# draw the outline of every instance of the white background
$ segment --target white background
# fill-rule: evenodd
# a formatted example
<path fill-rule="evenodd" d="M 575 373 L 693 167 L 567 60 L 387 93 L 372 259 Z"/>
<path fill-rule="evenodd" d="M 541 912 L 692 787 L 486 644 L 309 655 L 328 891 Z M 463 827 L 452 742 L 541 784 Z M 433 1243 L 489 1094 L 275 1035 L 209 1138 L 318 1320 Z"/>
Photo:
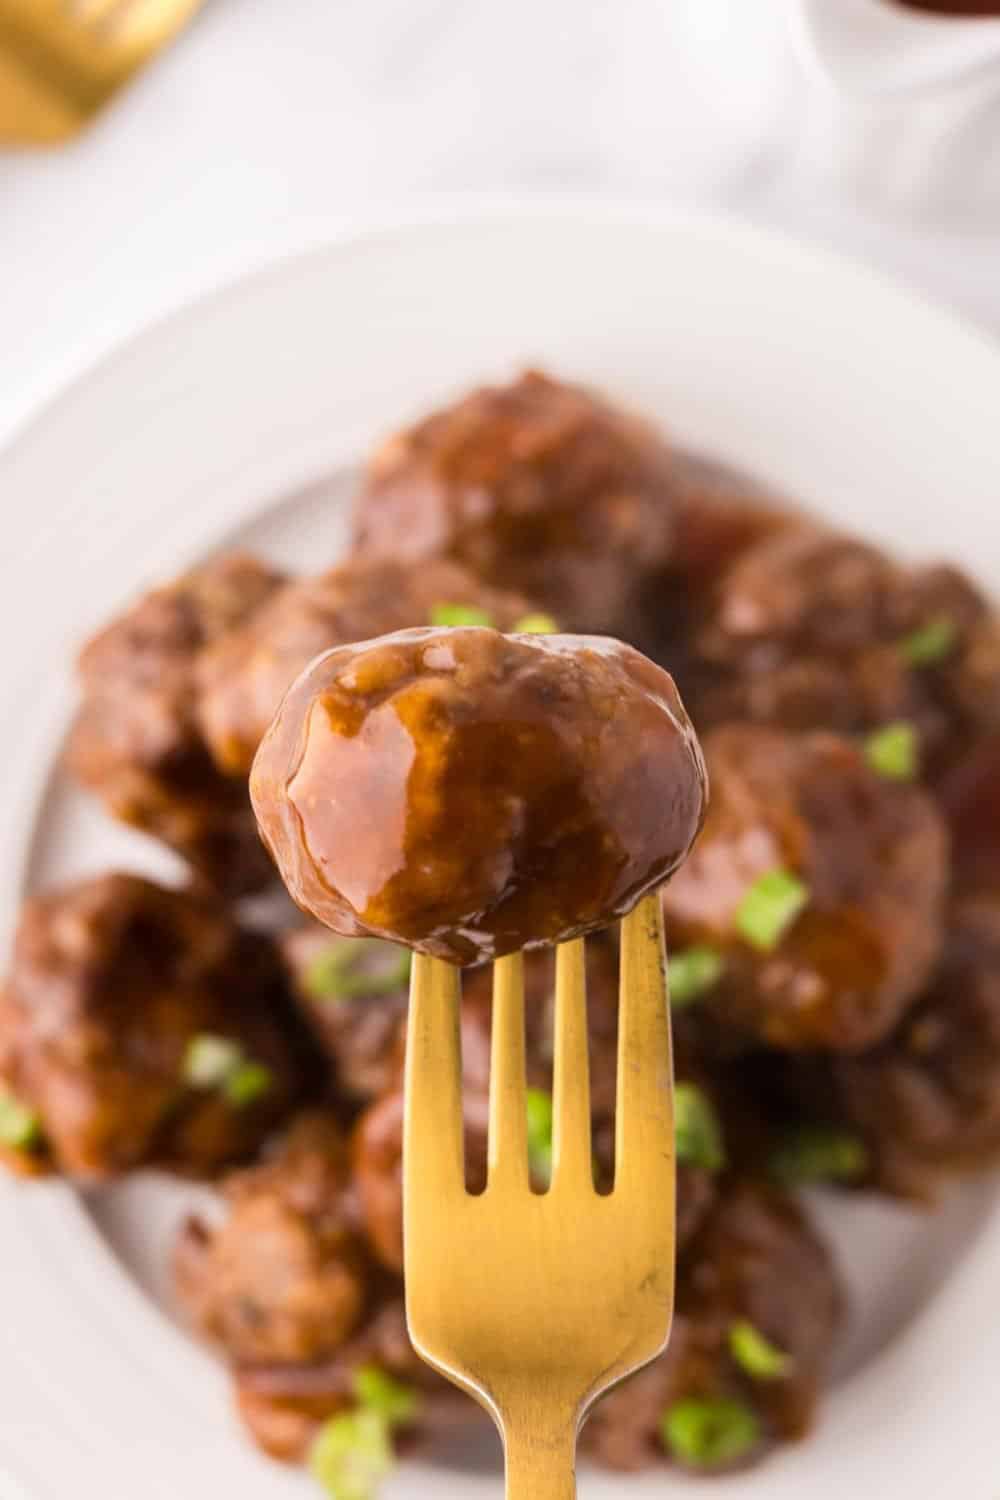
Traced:
<path fill-rule="evenodd" d="M 0 433 L 64 378 L 127 330 L 277 250 L 321 239 L 335 226 L 431 193 L 593 189 L 713 205 L 837 245 L 897 273 L 1000 330 L 1000 232 L 991 217 L 922 197 L 909 133 L 919 100 L 888 119 L 838 98 L 796 45 L 791 0 L 210 0 L 201 16 L 84 138 L 58 150 L 0 152 Z M 1000 188 L 1000 137 L 992 130 L 966 154 Z"/>

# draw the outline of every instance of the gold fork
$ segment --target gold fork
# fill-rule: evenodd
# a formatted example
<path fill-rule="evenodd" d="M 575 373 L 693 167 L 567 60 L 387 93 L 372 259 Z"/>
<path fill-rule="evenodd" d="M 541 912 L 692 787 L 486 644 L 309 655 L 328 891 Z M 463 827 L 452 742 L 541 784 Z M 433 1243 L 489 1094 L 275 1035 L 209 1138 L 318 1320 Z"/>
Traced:
<path fill-rule="evenodd" d="M 51 142 L 74 134 L 198 9 L 203 0 L 0 0 L 0 143 Z"/>
<path fill-rule="evenodd" d="M 523 974 L 520 953 L 496 961 L 494 976 L 487 1187 L 481 1195 L 469 1195 L 464 1185 L 459 1024 L 460 972 L 446 963 L 418 956 L 413 965 L 406 1063 L 404 1198 L 406 1304 L 411 1340 L 424 1359 L 482 1403 L 493 1415 L 504 1441 L 508 1500 L 572 1500 L 577 1432 L 591 1404 L 608 1387 L 653 1358 L 665 1345 L 671 1323 L 674 1274 L 674 1178 L 672 1076 L 664 949 L 659 899 L 648 895 L 622 924 L 615 1177 L 610 1195 L 595 1192 L 591 1151 L 584 952 L 582 939 L 557 948 L 551 1183 L 545 1194 L 531 1192 L 527 1146 Z"/>

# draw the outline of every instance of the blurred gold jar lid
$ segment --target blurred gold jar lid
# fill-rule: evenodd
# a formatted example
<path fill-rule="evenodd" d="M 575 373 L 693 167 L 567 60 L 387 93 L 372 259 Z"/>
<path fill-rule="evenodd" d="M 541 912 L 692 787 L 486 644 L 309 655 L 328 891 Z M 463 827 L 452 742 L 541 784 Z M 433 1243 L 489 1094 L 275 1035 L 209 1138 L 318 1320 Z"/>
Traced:
<path fill-rule="evenodd" d="M 0 143 L 52 143 L 74 136 L 138 70 L 167 43 L 199 8 L 203 0 L 0 0 Z"/>

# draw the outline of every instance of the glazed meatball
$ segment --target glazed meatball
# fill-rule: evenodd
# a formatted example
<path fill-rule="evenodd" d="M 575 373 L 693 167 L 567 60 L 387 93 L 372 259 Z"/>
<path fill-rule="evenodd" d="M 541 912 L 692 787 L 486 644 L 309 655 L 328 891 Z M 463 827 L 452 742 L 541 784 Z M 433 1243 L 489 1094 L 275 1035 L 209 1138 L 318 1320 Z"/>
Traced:
<path fill-rule="evenodd" d="M 338 1125 L 325 1114 L 301 1115 L 274 1151 L 259 1164 L 231 1176 L 223 1186 L 228 1216 L 214 1229 L 196 1217 L 184 1225 L 174 1253 L 175 1283 L 180 1299 L 196 1327 L 238 1363 L 299 1364 L 325 1359 L 342 1346 L 358 1327 L 365 1312 L 369 1275 L 366 1253 L 351 1219 L 349 1156 Z"/>
<path fill-rule="evenodd" d="M 269 873 L 256 834 L 245 788 L 228 781 L 214 768 L 195 717 L 195 663 L 202 648 L 249 618 L 278 587 L 280 576 L 250 557 L 237 554 L 218 558 L 151 592 L 91 640 L 78 659 L 84 699 L 67 746 L 67 765 L 83 784 L 99 796 L 114 816 L 166 842 L 181 854 L 199 874 L 229 893 L 259 886 Z"/>
<path fill-rule="evenodd" d="M 713 691 L 699 700 L 700 724 L 742 719 L 800 729 L 827 728 L 853 733 L 898 721 L 913 727 L 923 768 L 933 775 L 965 749 L 970 735 L 1000 727 L 1000 629 L 985 600 L 959 570 L 938 565 L 914 570 L 900 568 L 877 549 L 856 539 L 802 526 L 765 540 L 738 560 L 719 583 L 714 606 L 695 643 L 696 657 L 717 676 Z"/>
<path fill-rule="evenodd" d="M 665 1458 L 701 1472 L 750 1463 L 775 1442 L 798 1439 L 809 1429 L 841 1312 L 841 1293 L 830 1257 L 794 1200 L 776 1190 L 738 1180 L 728 1184 L 680 1264 L 675 1318 L 669 1346 L 659 1358 L 601 1400 L 582 1433 L 582 1448 L 605 1466 L 625 1470 L 638 1469 Z"/>
<path fill-rule="evenodd" d="M 511 629 L 537 609 L 522 596 L 491 589 L 457 565 L 442 560 L 410 568 L 395 562 L 352 559 L 321 575 L 288 583 L 240 630 L 228 634 L 203 652 L 198 663 L 198 713 L 201 729 L 220 770 L 229 776 L 246 778 L 257 749 L 288 687 L 320 652 L 405 628 L 435 624 L 438 613 L 457 615 L 471 610 L 479 623 L 490 623 L 502 630 Z"/>
<path fill-rule="evenodd" d="M 530 371 L 508 386 L 482 388 L 392 438 L 374 455 L 356 512 L 355 538 L 359 552 L 421 564 L 431 557 L 449 556 L 499 588 L 524 589 L 567 628 L 620 633 L 626 625 L 641 576 L 662 565 L 669 552 L 673 530 L 672 453 L 650 426 L 584 390 Z"/>
<path fill-rule="evenodd" d="M 206 896 L 161 888 L 131 875 L 108 875 L 34 898 L 25 905 L 16 935 L 10 971 L 0 996 L 0 1076 L 37 1121 L 37 1133 L 59 1169 L 82 1178 L 103 1178 L 150 1162 L 201 1174 L 249 1154 L 282 1116 L 312 1076 L 307 1049 L 297 1032 L 277 957 L 264 939 L 238 932 L 227 915 Z"/>
<path fill-rule="evenodd" d="M 669 676 L 630 648 L 597 638 L 501 635 L 491 629 L 411 630 L 325 654 L 301 676 L 286 698 L 255 760 L 250 790 L 263 836 L 296 903 L 337 932 L 381 936 L 461 964 L 593 930 L 630 910 L 640 896 L 668 876 L 690 847 L 703 815 L 704 773 L 698 746 Z"/>
<path fill-rule="evenodd" d="M 407 1007 L 410 958 L 409 951 L 376 939 L 337 937 L 320 924 L 308 924 L 284 934 L 279 944 L 290 975 L 296 1000 L 314 1031 L 321 1048 L 333 1064 L 338 1097 L 351 1104 L 370 1101 L 397 1081 L 401 1052 L 401 1030 Z"/>
<path fill-rule="evenodd" d="M 267 1365 L 241 1364 L 235 1371 L 237 1408 L 256 1443 L 272 1457 L 291 1462 L 305 1460 L 324 1421 L 357 1404 L 355 1381 L 360 1371 L 378 1371 L 415 1396 L 413 1416 L 393 1433 L 395 1450 L 404 1455 L 427 1450 L 437 1451 L 450 1434 L 471 1425 L 491 1425 L 483 1409 L 443 1379 L 418 1357 L 409 1341 L 402 1298 L 398 1286 L 385 1286 L 370 1317 L 347 1344 L 325 1361 L 301 1365 Z"/>
<path fill-rule="evenodd" d="M 919 1200 L 933 1200 L 949 1176 L 994 1164 L 1000 1155 L 1000 894 L 963 897 L 952 914 L 943 958 L 933 981 L 890 1038 L 875 1049 L 858 1057 L 819 1060 L 790 1079 L 804 1115 L 855 1133 L 867 1151 L 870 1170 L 866 1178 L 884 1191 Z"/>
<path fill-rule="evenodd" d="M 921 788 L 880 778 L 852 743 L 829 734 L 792 735 L 764 727 L 732 726 L 714 731 L 704 741 L 713 795 L 705 828 L 694 853 L 662 895 L 671 949 L 703 945 L 720 960 L 721 976 L 704 1001 L 719 1023 L 780 1048 L 860 1051 L 887 1034 L 930 975 L 940 947 L 948 869 L 947 833 L 936 806 Z"/>
<path fill-rule="evenodd" d="M 367 1235 L 380 1261 L 391 1270 L 402 1271 L 402 1135 L 403 1131 L 402 1046 L 397 1047 L 396 1083 L 361 1116 L 354 1133 L 354 1178 Z M 614 1169 L 614 1122 L 617 1062 L 618 961 L 613 943 L 599 937 L 587 945 L 587 991 L 593 1156 L 596 1182 L 601 1191 L 611 1188 Z M 460 1018 L 467 1187 L 475 1193 L 485 1186 L 486 1176 L 492 977 L 490 969 L 477 969 L 464 977 Z M 554 970 L 552 954 L 535 951 L 524 956 L 527 1082 L 542 1116 L 528 1132 L 532 1173 L 537 1190 L 547 1185 L 552 1139 L 546 1114 L 552 1075 L 554 1007 Z M 677 1243 L 687 1244 L 715 1195 L 716 1171 L 688 1140 L 688 1157 L 679 1143 L 677 1213 Z M 675 1051 L 675 1073 L 684 1088 L 696 1087 L 702 1111 L 714 1109 L 712 1085 L 689 1044 L 682 1037 Z"/>

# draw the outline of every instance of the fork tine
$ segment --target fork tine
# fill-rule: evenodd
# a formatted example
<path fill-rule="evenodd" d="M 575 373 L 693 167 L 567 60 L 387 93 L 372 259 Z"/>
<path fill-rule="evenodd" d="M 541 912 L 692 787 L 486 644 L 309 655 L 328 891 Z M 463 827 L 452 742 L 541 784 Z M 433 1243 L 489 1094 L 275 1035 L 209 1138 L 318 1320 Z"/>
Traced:
<path fill-rule="evenodd" d="M 618 1071 L 617 1075 L 615 1192 L 632 1189 L 648 1194 L 672 1190 L 673 1172 L 672 1063 L 662 911 L 656 892 L 644 898 L 622 923 L 621 944 Z"/>
<path fill-rule="evenodd" d="M 488 1189 L 502 1183 L 512 1188 L 526 1188 L 528 1183 L 523 960 L 520 952 L 498 959 L 494 965 L 491 1045 L 488 1153 Z"/>
<path fill-rule="evenodd" d="M 594 1185 L 591 1156 L 590 1105 L 584 939 L 577 939 L 558 946 L 556 952 L 556 993 L 553 1083 L 553 1162 L 552 1187 L 575 1189 Z"/>
<path fill-rule="evenodd" d="M 405 1214 L 408 1220 L 417 1199 L 434 1204 L 464 1191 L 464 1153 L 461 1087 L 461 1049 L 459 1024 L 460 970 L 442 961 L 417 954 L 413 958 L 405 1066 L 404 1167 Z"/>

